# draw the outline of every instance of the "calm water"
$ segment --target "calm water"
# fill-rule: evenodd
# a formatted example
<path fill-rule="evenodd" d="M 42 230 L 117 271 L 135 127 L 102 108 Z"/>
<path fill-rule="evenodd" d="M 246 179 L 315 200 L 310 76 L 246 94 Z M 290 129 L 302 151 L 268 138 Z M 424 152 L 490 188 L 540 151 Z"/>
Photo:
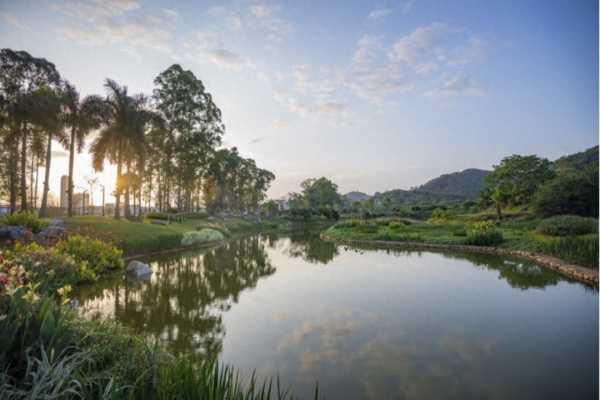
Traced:
<path fill-rule="evenodd" d="M 164 339 L 174 351 L 214 356 L 249 373 L 255 369 L 260 376 L 278 376 L 300 396 L 309 397 L 317 380 L 327 399 L 577 399 L 598 398 L 598 292 L 534 265 L 495 256 L 484 255 L 354 249 L 320 241 L 316 235 L 299 234 L 286 237 L 257 236 L 236 240 L 216 249 L 174 254 L 149 260 L 155 272 L 149 282 L 129 282 L 117 277 L 80 292 L 83 309 L 89 315 L 113 316 L 137 330 Z"/>

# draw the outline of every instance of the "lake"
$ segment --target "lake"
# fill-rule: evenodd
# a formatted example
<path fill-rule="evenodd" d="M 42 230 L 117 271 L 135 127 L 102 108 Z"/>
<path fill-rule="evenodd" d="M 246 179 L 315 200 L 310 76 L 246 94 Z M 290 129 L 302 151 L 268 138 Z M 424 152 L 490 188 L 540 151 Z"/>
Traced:
<path fill-rule="evenodd" d="M 77 295 L 82 305 L 81 310 L 89 316 L 111 316 L 140 332 L 163 339 L 172 351 L 214 357 L 241 370 L 246 375 L 255 370 L 262 377 L 279 376 L 283 385 L 302 398 L 310 398 L 316 381 L 327 399 L 595 399 L 598 391 L 598 291 L 527 262 L 491 255 L 387 250 L 349 247 L 321 241 L 317 234 L 304 232 L 285 236 L 256 235 L 233 240 L 217 248 L 169 254 L 147 259 L 155 272 L 148 282 L 133 282 L 117 276 L 81 290 Z"/>

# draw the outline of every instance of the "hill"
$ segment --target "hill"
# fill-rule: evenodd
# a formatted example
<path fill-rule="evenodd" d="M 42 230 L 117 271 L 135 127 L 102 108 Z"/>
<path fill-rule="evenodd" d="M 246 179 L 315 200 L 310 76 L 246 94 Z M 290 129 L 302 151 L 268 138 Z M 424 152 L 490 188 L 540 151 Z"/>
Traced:
<path fill-rule="evenodd" d="M 367 200 L 372 197 L 371 196 L 362 192 L 354 191 L 352 191 L 342 196 L 344 200 L 351 204 L 352 203 L 359 201 L 363 201 Z"/>
<path fill-rule="evenodd" d="M 430 193 L 443 196 L 447 196 L 468 199 L 476 199 L 483 186 L 485 176 L 489 174 L 490 171 L 472 168 L 457 172 L 442 175 L 429 181 L 416 189 L 416 191 Z"/>
<path fill-rule="evenodd" d="M 592 164 L 598 164 L 599 158 L 599 146 L 594 146 L 584 151 L 565 156 L 558 159 L 553 163 L 555 168 L 558 172 L 564 172 L 570 170 L 580 170 Z"/>

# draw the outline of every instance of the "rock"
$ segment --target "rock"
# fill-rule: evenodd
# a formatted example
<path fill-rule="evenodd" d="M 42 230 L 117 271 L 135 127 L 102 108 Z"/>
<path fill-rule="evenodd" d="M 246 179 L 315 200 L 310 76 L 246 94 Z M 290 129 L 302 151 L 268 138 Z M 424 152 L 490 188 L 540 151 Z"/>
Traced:
<path fill-rule="evenodd" d="M 33 235 L 30 231 L 23 227 L 19 226 L 5 226 L 0 228 L 0 240 L 26 241 L 30 241 Z"/>
<path fill-rule="evenodd" d="M 65 226 L 64 222 L 62 219 L 54 218 L 49 221 L 49 227 L 57 227 L 64 228 Z"/>
<path fill-rule="evenodd" d="M 148 264 L 136 260 L 132 260 L 128 265 L 126 269 L 128 276 L 139 279 L 149 278 L 153 272 L 151 268 Z"/>
<path fill-rule="evenodd" d="M 64 227 L 60 226 L 50 226 L 48 227 L 43 229 L 37 234 L 41 237 L 45 239 L 54 239 L 61 238 L 65 236 L 66 230 Z"/>

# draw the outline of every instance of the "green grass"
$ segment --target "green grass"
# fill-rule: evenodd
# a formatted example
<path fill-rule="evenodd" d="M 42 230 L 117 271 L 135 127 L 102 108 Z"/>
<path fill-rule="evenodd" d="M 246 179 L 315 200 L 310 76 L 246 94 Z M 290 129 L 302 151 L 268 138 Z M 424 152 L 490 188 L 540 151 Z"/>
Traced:
<path fill-rule="evenodd" d="M 379 221 L 362 221 L 358 224 L 342 221 L 328 229 L 325 233 L 332 238 L 355 240 L 412 241 L 430 244 L 451 245 L 466 245 L 469 239 L 467 232 L 472 230 L 474 224 L 469 221 L 486 220 L 479 215 L 475 219 L 468 215 L 464 215 L 453 219 L 428 223 L 405 224 L 392 221 L 386 224 Z M 531 216 L 523 216 L 520 210 L 513 218 L 496 225 L 495 229 L 502 234 L 504 240 L 498 247 L 517 250 L 533 251 L 555 256 L 565 260 L 589 267 L 598 268 L 598 235 L 580 235 L 563 238 L 542 234 L 535 230 L 542 220 Z"/>
<path fill-rule="evenodd" d="M 125 255 L 130 255 L 174 249 L 180 247 L 185 233 L 206 228 L 219 230 L 224 236 L 267 229 L 276 229 L 279 225 L 273 221 L 266 223 L 258 223 L 236 218 L 220 220 L 200 219 L 187 219 L 180 223 L 172 223 L 168 225 L 160 225 L 152 224 L 148 221 L 140 222 L 132 222 L 125 219 L 116 220 L 110 217 L 86 216 L 78 216 L 66 220 L 67 226 L 70 230 L 92 237 L 107 241 L 122 249 Z"/>

